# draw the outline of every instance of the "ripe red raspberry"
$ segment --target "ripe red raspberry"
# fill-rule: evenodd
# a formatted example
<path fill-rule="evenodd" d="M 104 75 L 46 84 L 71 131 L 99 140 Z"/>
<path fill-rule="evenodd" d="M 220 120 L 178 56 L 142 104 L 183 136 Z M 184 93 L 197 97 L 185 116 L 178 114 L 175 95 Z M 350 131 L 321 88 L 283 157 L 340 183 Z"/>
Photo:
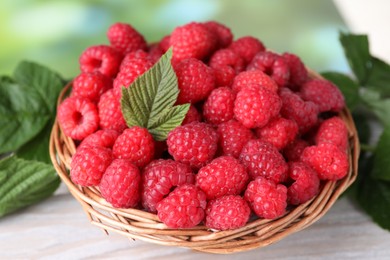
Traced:
<path fill-rule="evenodd" d="M 149 59 L 149 54 L 146 52 L 142 50 L 138 50 L 126 54 L 122 60 L 120 67 L 120 70 L 125 67 L 129 65 L 128 64 L 133 62 L 134 59 L 145 59 L 145 60 Z"/>
<path fill-rule="evenodd" d="M 205 223 L 206 227 L 213 229 L 220 230 L 230 230 L 239 228 L 245 226 L 249 219 L 251 211 L 249 206 L 247 202 L 240 196 L 228 195 L 211 201 L 207 204 Z"/>
<path fill-rule="evenodd" d="M 236 97 L 234 108 L 234 114 L 236 119 L 247 128 L 252 128 L 263 127 L 268 123 L 270 119 L 278 115 L 281 108 L 281 101 L 279 97 L 276 93 L 265 88 L 261 87 L 257 85 L 250 85 L 239 91 Z"/>
<path fill-rule="evenodd" d="M 156 207 L 158 202 L 159 202 L 166 196 L 176 187 L 185 184 L 193 184 L 195 180 L 195 177 L 188 165 L 171 160 L 166 160 L 161 159 L 150 162 L 143 171 L 142 177 L 142 204 L 145 209 L 151 212 L 156 212 Z"/>
<path fill-rule="evenodd" d="M 112 204 L 113 207 L 118 208 L 132 208 L 137 206 L 140 200 L 140 192 L 141 176 L 138 168 L 132 163 L 128 160 L 124 159 L 115 159 L 108 167 L 105 172 L 102 178 L 99 186 L 102 197 L 108 202 Z"/>
<path fill-rule="evenodd" d="M 206 98 L 215 87 L 215 79 L 214 74 L 211 68 L 210 68 L 201 61 L 193 58 L 181 61 L 175 68 L 175 71 L 177 76 L 180 92 L 177 101 L 178 104 L 188 103 L 190 102 L 193 104 L 197 102 L 201 101 Z"/>
<path fill-rule="evenodd" d="M 349 163 L 348 156 L 345 152 L 340 150 L 338 147 L 331 143 L 325 143 L 321 143 L 315 146 L 310 146 L 305 148 L 301 156 L 301 160 L 306 163 L 316 171 L 318 175 L 321 180 L 337 180 L 341 179 L 346 176 L 349 170 Z"/>
<path fill-rule="evenodd" d="M 99 130 L 92 134 L 88 136 L 82 141 L 78 147 L 78 149 L 82 147 L 90 147 L 97 146 L 109 148 L 112 148 L 116 140 L 119 135 L 119 132 L 112 130 L 106 129 L 108 130 Z"/>
<path fill-rule="evenodd" d="M 209 21 L 204 23 L 205 26 L 210 30 L 212 34 L 216 35 L 217 39 L 217 48 L 224 48 L 228 46 L 232 43 L 233 37 L 233 35 L 230 29 L 224 25 L 215 21 Z"/>
<path fill-rule="evenodd" d="M 309 143 L 306 141 L 301 139 L 297 139 L 295 140 L 284 148 L 283 153 L 287 161 L 299 161 L 302 153 L 305 148 L 309 146 Z"/>
<path fill-rule="evenodd" d="M 213 68 L 214 73 L 215 77 L 216 85 L 218 87 L 223 86 L 227 86 L 227 87 L 231 86 L 236 75 L 234 68 L 225 65 L 223 66 L 218 66 Z"/>
<path fill-rule="evenodd" d="M 226 87 L 220 87 L 213 90 L 209 96 L 204 104 L 203 109 L 203 116 L 207 122 L 214 124 L 219 124 L 231 120 L 234 116 L 234 111 L 233 113 L 235 96 L 230 88 Z"/>
<path fill-rule="evenodd" d="M 164 52 L 159 45 L 160 44 L 154 43 L 156 44 L 152 44 L 149 48 L 147 59 L 148 59 L 154 64 L 159 60 L 164 53 Z"/>
<path fill-rule="evenodd" d="M 254 135 L 251 130 L 245 127 L 241 124 L 235 120 L 230 120 L 230 121 L 219 124 L 217 130 L 219 137 L 219 144 L 222 149 L 223 154 L 231 156 L 238 158 L 240 154 L 242 149 L 246 144 L 250 140 L 254 138 Z"/>
<path fill-rule="evenodd" d="M 276 147 L 279 150 L 283 149 L 285 146 L 294 140 L 298 133 L 298 126 L 295 121 L 287 119 L 281 117 L 272 120 L 265 126 L 256 130 L 257 137 L 262 140 L 270 143 Z"/>
<path fill-rule="evenodd" d="M 267 74 L 280 86 L 285 86 L 288 82 L 290 75 L 289 67 L 283 57 L 275 53 L 268 51 L 263 51 L 256 54 L 248 66 L 246 70 L 258 70 L 262 71 Z"/>
<path fill-rule="evenodd" d="M 236 74 L 244 70 L 245 66 L 243 58 L 241 57 L 236 53 L 230 49 L 220 49 L 214 53 L 210 59 L 209 64 L 211 68 L 217 69 L 226 66 L 233 68 Z"/>
<path fill-rule="evenodd" d="M 207 199 L 209 200 L 221 197 L 225 195 L 239 195 L 245 188 L 249 180 L 249 176 L 244 167 L 238 160 L 233 157 L 229 156 L 222 156 L 215 159 L 205 166 L 201 168 L 196 176 L 196 185 L 205 192 Z"/>
<path fill-rule="evenodd" d="M 104 45 L 95 45 L 97 46 L 92 46 L 86 49 L 81 55 L 79 59 L 80 67 L 81 71 L 86 73 L 90 73 L 98 71 L 98 72 L 109 77 L 115 77 L 119 69 L 122 58 L 121 54 L 111 47 Z"/>
<path fill-rule="evenodd" d="M 76 151 L 72 158 L 71 163 L 70 176 L 73 183 L 83 186 L 94 186 L 99 184 L 104 173 L 106 169 L 111 163 L 113 159 L 112 153 L 110 149 L 103 147 L 94 146 L 96 147 L 86 147 L 78 149 Z"/>
<path fill-rule="evenodd" d="M 114 94 L 112 88 L 105 93 L 101 97 L 98 104 L 98 108 L 100 123 L 100 129 L 111 129 L 121 133 L 127 126 L 122 114 L 121 109 L 120 103 L 118 99 Z"/>
<path fill-rule="evenodd" d="M 215 48 L 216 40 L 215 36 L 208 30 L 206 26 L 200 23 L 192 22 L 185 25 L 181 26 L 175 28 L 171 34 L 170 39 L 170 44 L 173 48 L 173 59 L 179 61 L 190 58 L 195 58 L 201 60 L 209 56 Z"/>
<path fill-rule="evenodd" d="M 205 213 L 205 209 L 207 205 L 206 196 L 202 191 L 192 184 L 185 184 L 178 187 L 165 198 L 157 204 L 157 210 L 159 219 L 166 225 L 171 228 L 189 228 L 193 227 L 197 225 L 204 219 Z"/>
<path fill-rule="evenodd" d="M 299 90 L 302 85 L 309 79 L 308 74 L 308 72 L 305 66 L 299 57 L 291 53 L 286 52 L 286 53 L 281 54 L 287 64 L 290 72 L 290 76 L 289 81 L 287 85 L 290 89 L 295 90 Z"/>
<path fill-rule="evenodd" d="M 213 159 L 217 149 L 218 135 L 211 125 L 204 123 L 195 122 L 177 127 L 168 134 L 167 143 L 169 152 L 174 158 L 177 161 L 189 164 L 192 168 L 199 168 L 206 164 Z"/>
<path fill-rule="evenodd" d="M 329 142 L 339 147 L 342 151 L 346 151 L 348 147 L 348 130 L 343 120 L 339 117 L 335 116 L 326 120 L 322 122 L 315 136 L 315 143 L 318 144 L 326 142 Z"/>
<path fill-rule="evenodd" d="M 170 44 L 170 35 L 167 35 L 163 37 L 158 44 L 159 47 L 163 52 L 164 53 L 168 50 L 171 45 Z"/>
<path fill-rule="evenodd" d="M 136 126 L 131 127 L 131 128 L 124 130 L 122 134 L 118 137 L 113 147 L 113 154 L 115 158 L 128 159 L 138 167 L 143 167 L 149 163 L 152 159 L 154 155 L 154 141 L 151 135 L 147 129 Z"/>
<path fill-rule="evenodd" d="M 196 122 L 200 122 L 202 118 L 201 115 L 198 111 L 195 106 L 191 104 L 189 109 L 181 125 L 190 124 L 188 123 Z"/>
<path fill-rule="evenodd" d="M 255 84 L 275 92 L 277 92 L 278 88 L 278 86 L 275 81 L 268 76 L 268 75 L 263 72 L 259 70 L 253 70 L 249 71 L 244 71 L 238 74 L 234 79 L 232 86 L 233 92 L 237 93 L 244 87 Z"/>
<path fill-rule="evenodd" d="M 229 48 L 231 49 L 244 59 L 245 63 L 248 64 L 258 52 L 265 51 L 265 47 L 261 41 L 253 37 L 249 36 L 245 36 L 233 41 Z"/>
<path fill-rule="evenodd" d="M 285 182 L 288 177 L 287 173 L 288 167 L 286 162 L 283 157 L 276 148 L 272 145 L 266 142 L 256 139 L 258 140 L 250 140 L 243 148 L 239 157 L 240 161 L 246 168 L 251 178 L 254 179 L 260 176 L 271 180 L 277 183 Z"/>
<path fill-rule="evenodd" d="M 331 111 L 337 112 L 342 110 L 345 106 L 345 103 L 343 95 L 336 85 L 335 85 L 329 81 L 325 80 L 317 79 L 312 79 L 304 84 L 301 88 L 300 92 L 303 99 L 308 101 L 312 101 L 314 103 L 318 106 L 320 112 Z"/>
<path fill-rule="evenodd" d="M 249 183 L 244 196 L 245 200 L 249 203 L 256 215 L 262 218 L 269 219 L 274 219 L 280 217 L 285 213 L 287 205 L 287 187 L 281 184 L 277 184 L 272 181 L 262 177 L 259 177 Z"/>
<path fill-rule="evenodd" d="M 305 133 L 310 130 L 314 126 L 315 126 L 318 120 L 318 106 L 312 102 L 302 100 L 300 96 L 292 92 L 289 89 L 285 88 L 280 90 L 279 94 L 282 101 L 282 107 L 280 113 L 284 118 L 295 120 L 299 127 L 300 133 Z"/>
<path fill-rule="evenodd" d="M 153 66 L 153 64 L 149 59 L 141 58 L 133 58 L 135 59 L 128 60 L 127 63 L 122 66 L 119 72 L 113 82 L 114 93 L 116 97 L 120 98 L 121 96 L 122 87 L 128 88 L 139 76 L 143 74 Z"/>
<path fill-rule="evenodd" d="M 289 175 L 291 179 L 296 180 L 288 189 L 287 195 L 288 197 L 288 203 L 293 205 L 297 205 L 302 204 L 311 199 L 316 195 L 317 195 L 319 191 L 320 181 L 316 172 L 310 167 L 306 164 L 302 162 L 289 162 Z"/>
<path fill-rule="evenodd" d="M 111 25 L 107 32 L 107 36 L 111 44 L 111 46 L 123 54 L 135 51 L 140 49 L 145 51 L 147 48 L 147 44 L 143 36 L 135 29 L 131 25 L 123 23 L 115 23 Z"/>
<path fill-rule="evenodd" d="M 99 125 L 99 119 L 98 112 L 96 106 L 93 102 L 88 99 L 80 97 L 69 97 L 64 100 L 60 105 L 58 109 L 57 115 L 59 123 L 65 135 L 71 138 L 77 140 L 81 140 L 83 139 L 97 130 Z"/>
<path fill-rule="evenodd" d="M 94 102 L 98 102 L 102 94 L 112 87 L 112 80 L 106 76 L 98 72 L 93 73 L 82 73 L 77 76 L 74 80 L 72 86 L 73 84 L 72 91 L 72 96 L 77 96 L 87 98 Z"/>

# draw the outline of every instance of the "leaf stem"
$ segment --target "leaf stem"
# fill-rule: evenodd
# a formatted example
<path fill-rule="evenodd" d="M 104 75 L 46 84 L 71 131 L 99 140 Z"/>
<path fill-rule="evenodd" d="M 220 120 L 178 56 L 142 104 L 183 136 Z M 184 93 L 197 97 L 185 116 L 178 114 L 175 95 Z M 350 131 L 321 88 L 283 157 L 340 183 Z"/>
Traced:
<path fill-rule="evenodd" d="M 360 147 L 362 151 L 370 152 L 374 152 L 376 148 L 376 146 L 362 143 L 361 142 Z"/>

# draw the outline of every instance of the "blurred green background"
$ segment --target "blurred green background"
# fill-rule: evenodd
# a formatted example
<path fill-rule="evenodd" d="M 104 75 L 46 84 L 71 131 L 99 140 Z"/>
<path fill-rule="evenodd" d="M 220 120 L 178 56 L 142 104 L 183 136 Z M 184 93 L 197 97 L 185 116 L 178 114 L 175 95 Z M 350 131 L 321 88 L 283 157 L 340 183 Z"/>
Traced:
<path fill-rule="evenodd" d="M 142 33 L 149 42 L 153 42 L 170 33 L 174 27 L 193 21 L 216 20 L 230 27 L 236 38 L 241 36 L 252 35 L 261 39 L 268 48 L 281 52 L 288 51 L 298 54 L 309 67 L 319 71 L 331 70 L 348 71 L 341 47 L 338 41 L 338 32 L 347 30 L 344 23 L 332 1 L 288 0 L 276 0 L 272 1 L 260 0 L 150 0 L 146 1 L 134 0 L 102 0 L 88 1 L 62 0 L 58 1 L 32 0 L 0 0 L 0 74 L 10 74 L 20 60 L 30 60 L 46 65 L 59 72 L 65 77 L 74 77 L 79 73 L 78 57 L 86 47 L 96 44 L 107 44 L 106 31 L 110 24 L 118 21 L 129 23 Z"/>

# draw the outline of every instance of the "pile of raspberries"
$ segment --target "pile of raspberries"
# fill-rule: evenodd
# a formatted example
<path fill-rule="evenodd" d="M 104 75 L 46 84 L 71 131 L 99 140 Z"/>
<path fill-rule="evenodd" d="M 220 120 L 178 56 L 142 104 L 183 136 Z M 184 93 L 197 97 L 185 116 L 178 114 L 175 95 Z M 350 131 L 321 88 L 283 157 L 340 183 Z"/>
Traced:
<path fill-rule="evenodd" d="M 310 78 L 306 68 L 298 56 L 290 53 L 278 54 L 268 50 L 259 39 L 249 36 L 233 39 L 231 29 L 215 21 L 203 22 L 192 22 L 176 28 L 157 43 L 148 44 L 140 33 L 129 24 L 115 23 L 108 30 L 107 34 L 110 44 L 91 46 L 82 53 L 79 60 L 81 72 L 74 80 L 71 95 L 60 104 L 58 111 L 58 120 L 64 133 L 76 142 L 78 148 L 71 161 L 70 177 L 75 184 L 98 187 L 103 198 L 115 208 L 134 208 L 157 214 L 160 220 L 171 228 L 190 228 L 200 224 L 212 230 L 227 230 L 240 228 L 253 218 L 275 219 L 281 217 L 293 207 L 308 201 L 318 194 L 324 181 L 337 181 L 349 173 L 348 130 L 339 113 L 345 106 L 344 98 L 337 86 L 324 79 Z M 136 126 L 128 128 L 121 112 L 120 102 L 122 86 L 127 87 L 139 76 L 151 68 L 171 46 L 173 50 L 172 65 L 177 76 L 180 93 L 176 104 L 190 103 L 190 109 L 181 125 L 170 131 L 166 141 L 155 141 L 147 129 Z"/>

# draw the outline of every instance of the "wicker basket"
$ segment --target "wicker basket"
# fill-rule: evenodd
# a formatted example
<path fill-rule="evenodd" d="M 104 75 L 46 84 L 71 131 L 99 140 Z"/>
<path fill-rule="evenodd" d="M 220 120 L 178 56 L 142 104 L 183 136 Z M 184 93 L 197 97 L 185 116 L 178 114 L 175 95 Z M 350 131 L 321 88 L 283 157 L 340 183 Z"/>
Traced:
<path fill-rule="evenodd" d="M 56 121 L 53 127 L 50 140 L 50 152 L 52 162 L 62 180 L 67 186 L 72 195 L 80 202 L 91 223 L 101 228 L 108 234 L 108 231 L 113 231 L 132 239 L 137 239 L 162 245 L 184 247 L 205 252 L 223 254 L 245 251 L 266 246 L 278 241 L 287 236 L 311 225 L 325 214 L 340 196 L 355 180 L 357 173 L 359 150 L 359 143 L 356 129 L 351 115 L 347 108 L 339 114 L 348 127 L 349 135 L 349 150 L 350 170 L 347 176 L 341 180 L 324 182 L 318 195 L 309 201 L 290 210 L 283 216 L 275 220 L 257 219 L 250 222 L 245 226 L 236 230 L 222 231 L 210 230 L 203 226 L 187 229 L 172 229 L 163 224 L 156 215 L 137 209 L 120 209 L 114 208 L 102 198 L 98 189 L 94 187 L 83 187 L 73 184 L 69 176 L 71 158 L 77 149 L 72 139 L 64 135 Z M 65 97 L 72 84 L 68 84 L 62 92 L 58 100 L 59 104 Z M 311 77 L 320 78 L 318 74 L 310 72 Z"/>

